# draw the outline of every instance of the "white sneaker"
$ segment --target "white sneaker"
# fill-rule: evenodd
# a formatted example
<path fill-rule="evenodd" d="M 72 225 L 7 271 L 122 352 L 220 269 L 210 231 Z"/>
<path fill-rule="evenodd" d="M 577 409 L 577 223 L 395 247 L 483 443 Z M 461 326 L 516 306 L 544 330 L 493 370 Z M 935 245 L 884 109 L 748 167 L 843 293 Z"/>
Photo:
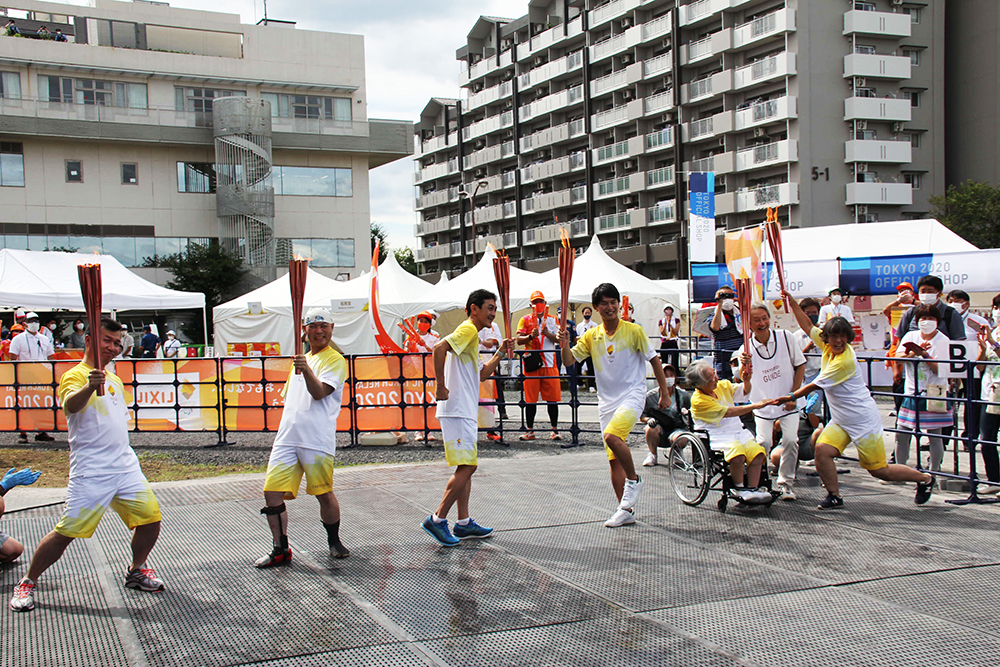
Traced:
<path fill-rule="evenodd" d="M 781 499 L 787 501 L 794 501 L 798 499 L 794 491 L 793 483 L 784 483 L 778 485 L 777 489 L 782 492 Z"/>
<path fill-rule="evenodd" d="M 596 389 L 595 387 L 591 387 L 588 389 L 589 393 L 596 393 Z"/>
<path fill-rule="evenodd" d="M 647 455 L 642 464 L 642 466 L 647 467 L 652 467 L 657 465 L 657 455 L 652 453 Z"/>
<path fill-rule="evenodd" d="M 603 524 L 607 527 L 618 527 L 624 525 L 636 523 L 633 511 L 619 509 Z"/>
<path fill-rule="evenodd" d="M 752 502 L 755 495 L 755 491 L 749 489 L 743 488 L 734 488 L 733 492 L 736 497 L 747 502 Z"/>
<path fill-rule="evenodd" d="M 753 493 L 753 497 L 754 501 L 761 504 L 768 503 L 772 501 L 773 497 L 769 491 L 763 487 L 758 487 Z"/>
<path fill-rule="evenodd" d="M 628 510 L 633 508 L 636 504 L 641 493 L 643 485 L 642 478 L 637 476 L 637 480 L 632 480 L 626 479 L 622 498 L 619 507 L 623 510 Z"/>

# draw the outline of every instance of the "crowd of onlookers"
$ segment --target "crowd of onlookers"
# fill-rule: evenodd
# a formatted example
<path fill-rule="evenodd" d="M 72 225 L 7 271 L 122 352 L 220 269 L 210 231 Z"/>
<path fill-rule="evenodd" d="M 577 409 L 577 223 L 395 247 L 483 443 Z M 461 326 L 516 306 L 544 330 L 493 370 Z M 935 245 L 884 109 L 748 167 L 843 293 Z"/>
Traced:
<path fill-rule="evenodd" d="M 20 29 L 14 20 L 10 19 L 4 27 L 3 31 L 5 36 L 14 37 L 22 37 L 55 41 L 60 42 L 68 42 L 67 38 L 62 32 L 60 28 L 50 31 L 45 25 L 41 25 L 36 32 Z"/>

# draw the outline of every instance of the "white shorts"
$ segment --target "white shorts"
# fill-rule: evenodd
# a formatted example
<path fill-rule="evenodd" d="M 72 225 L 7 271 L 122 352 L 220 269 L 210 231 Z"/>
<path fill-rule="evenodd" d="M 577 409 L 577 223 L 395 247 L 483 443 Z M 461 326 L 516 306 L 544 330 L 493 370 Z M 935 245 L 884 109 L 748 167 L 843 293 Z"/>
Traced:
<path fill-rule="evenodd" d="M 478 465 L 478 420 L 458 417 L 439 417 L 447 462 L 450 466 L 465 465 Z"/>
<path fill-rule="evenodd" d="M 72 538 L 88 538 L 93 535 L 105 511 L 110 507 L 118 514 L 130 529 L 161 521 L 158 503 L 146 479 L 141 471 L 126 472 L 74 478 L 70 476 L 64 513 L 54 530 L 60 534 Z"/>
<path fill-rule="evenodd" d="M 306 492 L 310 495 L 319 496 L 330 492 L 333 488 L 334 454 L 290 444 L 275 443 L 272 448 L 263 491 L 268 492 L 282 492 L 285 499 L 294 499 L 297 495 L 303 475 L 307 478 Z"/>

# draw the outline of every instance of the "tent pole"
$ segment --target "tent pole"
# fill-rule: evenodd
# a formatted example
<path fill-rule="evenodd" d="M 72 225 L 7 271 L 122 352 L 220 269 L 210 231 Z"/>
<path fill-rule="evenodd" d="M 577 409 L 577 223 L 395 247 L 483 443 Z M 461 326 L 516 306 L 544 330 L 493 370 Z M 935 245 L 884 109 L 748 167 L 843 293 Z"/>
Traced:
<path fill-rule="evenodd" d="M 203 306 L 203 323 L 204 343 L 207 352 L 208 342 L 207 319 L 207 306 Z"/>

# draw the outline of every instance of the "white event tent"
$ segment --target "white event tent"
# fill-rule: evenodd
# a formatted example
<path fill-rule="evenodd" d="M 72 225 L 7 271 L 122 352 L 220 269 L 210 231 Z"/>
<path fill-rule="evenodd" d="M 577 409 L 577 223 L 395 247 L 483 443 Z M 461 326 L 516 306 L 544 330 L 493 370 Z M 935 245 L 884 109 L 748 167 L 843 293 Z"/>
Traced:
<path fill-rule="evenodd" d="M 106 255 L 2 249 L 0 253 L 0 303 L 10 306 L 19 306 L 34 310 L 62 309 L 80 311 L 84 309 L 77 267 L 84 264 L 100 264 L 102 268 L 103 309 L 115 311 L 146 309 L 205 309 L 205 294 L 172 290 L 147 281 L 125 267 L 114 256 Z"/>

